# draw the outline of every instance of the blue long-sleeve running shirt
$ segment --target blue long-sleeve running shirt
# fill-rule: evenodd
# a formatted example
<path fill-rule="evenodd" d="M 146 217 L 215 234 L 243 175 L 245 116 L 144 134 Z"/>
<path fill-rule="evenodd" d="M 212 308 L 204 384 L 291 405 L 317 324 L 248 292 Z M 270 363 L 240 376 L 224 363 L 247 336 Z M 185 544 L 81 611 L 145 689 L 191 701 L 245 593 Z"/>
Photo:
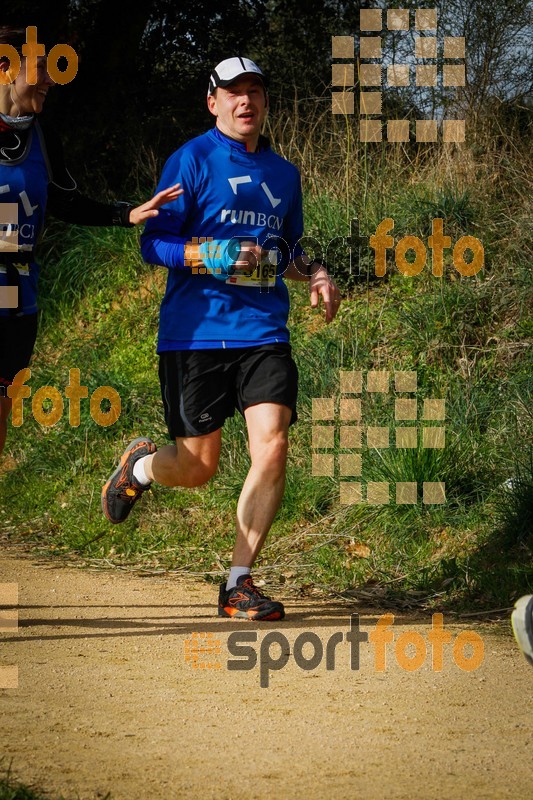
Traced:
<path fill-rule="evenodd" d="M 303 252 L 298 242 L 303 233 L 302 197 L 299 172 L 295 166 L 272 151 L 263 137 L 257 152 L 248 152 L 244 145 L 225 136 L 216 128 L 184 144 L 170 157 L 165 165 L 157 192 L 179 182 L 185 193 L 162 208 L 158 217 L 148 220 L 141 242 L 143 258 L 149 263 L 169 267 L 166 290 L 161 306 L 158 351 L 230 348 L 289 341 L 287 322 L 289 307 L 288 293 L 282 275 L 290 260 Z M 224 282 L 183 262 L 185 243 L 211 236 L 215 240 L 229 240 L 236 236 L 256 240 L 265 249 L 278 251 L 279 264 L 271 268 L 268 286 L 262 281 L 234 275 Z"/>

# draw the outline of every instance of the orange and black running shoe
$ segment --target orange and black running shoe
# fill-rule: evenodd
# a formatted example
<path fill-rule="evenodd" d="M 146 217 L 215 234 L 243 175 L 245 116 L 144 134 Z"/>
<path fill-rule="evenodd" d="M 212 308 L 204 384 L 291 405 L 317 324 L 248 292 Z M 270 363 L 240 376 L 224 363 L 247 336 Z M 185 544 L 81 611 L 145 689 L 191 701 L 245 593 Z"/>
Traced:
<path fill-rule="evenodd" d="M 136 481 L 133 476 L 133 466 L 142 457 L 156 452 L 157 448 L 153 441 L 145 437 L 141 437 L 132 441 L 123 453 L 118 466 L 102 489 L 101 504 L 103 512 L 109 521 L 116 524 L 124 522 L 134 505 L 144 492 L 150 488 L 150 484 L 143 486 Z"/>
<path fill-rule="evenodd" d="M 285 615 L 283 604 L 272 600 L 261 592 L 255 585 L 250 575 L 243 575 L 238 578 L 236 587 L 226 591 L 226 580 L 221 584 L 219 593 L 218 610 L 218 615 L 224 617 L 239 618 L 251 620 L 266 621 L 282 620 Z"/>

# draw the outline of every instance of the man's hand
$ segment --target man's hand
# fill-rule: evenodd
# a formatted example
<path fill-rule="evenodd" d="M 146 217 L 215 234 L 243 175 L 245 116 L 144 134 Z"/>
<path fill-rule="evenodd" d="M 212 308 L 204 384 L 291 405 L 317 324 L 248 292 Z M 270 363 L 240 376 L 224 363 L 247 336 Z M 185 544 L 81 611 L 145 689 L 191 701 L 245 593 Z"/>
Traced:
<path fill-rule="evenodd" d="M 182 186 L 178 183 L 170 187 L 157 193 L 154 197 L 147 202 L 131 210 L 129 216 L 129 222 L 136 225 L 144 222 L 148 219 L 158 216 L 159 212 L 158 210 L 161 206 L 174 200 L 179 196 L 183 194 L 184 190 L 179 187 Z"/>
<path fill-rule="evenodd" d="M 340 293 L 335 283 L 328 274 L 324 266 L 320 266 L 312 275 L 310 279 L 310 296 L 312 308 L 317 308 L 319 304 L 319 296 L 321 296 L 325 307 L 326 313 L 325 322 L 329 323 L 335 318 L 341 301 Z"/>
<path fill-rule="evenodd" d="M 300 281 L 309 281 L 311 303 L 311 307 L 317 308 L 319 303 L 319 297 L 322 296 L 326 312 L 326 323 L 330 323 L 336 316 L 341 300 L 340 293 L 335 283 L 328 274 L 326 268 L 319 262 L 310 262 L 310 259 L 305 255 L 299 256 L 293 261 L 289 265 L 284 275 L 285 278 Z M 311 271 L 311 276 L 306 272 L 309 268 Z"/>
<path fill-rule="evenodd" d="M 185 258 L 195 265 L 195 261 L 204 265 L 209 273 L 218 280 L 224 281 L 236 272 L 240 272 L 251 275 L 261 261 L 262 255 L 267 252 L 252 241 L 239 242 L 237 238 L 229 240 L 213 240 L 204 242 L 199 245 L 186 245 L 185 252 Z"/>
<path fill-rule="evenodd" d="M 236 271 L 252 273 L 257 268 L 258 264 L 262 264 L 262 258 L 268 255 L 268 251 L 264 250 L 253 241 L 240 241 L 240 250 L 238 258 L 235 262 L 234 267 Z"/>

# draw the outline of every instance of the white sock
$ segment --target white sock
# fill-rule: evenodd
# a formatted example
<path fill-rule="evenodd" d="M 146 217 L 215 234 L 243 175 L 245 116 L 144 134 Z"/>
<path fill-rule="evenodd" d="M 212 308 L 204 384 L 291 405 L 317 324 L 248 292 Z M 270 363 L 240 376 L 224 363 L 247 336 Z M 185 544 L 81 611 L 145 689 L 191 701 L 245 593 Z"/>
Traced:
<path fill-rule="evenodd" d="M 149 456 L 144 456 L 136 461 L 133 468 L 133 476 L 137 482 L 141 485 L 146 486 L 150 484 L 151 482 L 147 476 L 145 471 L 144 464 L 146 460 Z"/>
<path fill-rule="evenodd" d="M 245 575 L 249 575 L 252 570 L 248 567 L 232 566 L 230 569 L 230 573 L 226 585 L 226 590 L 233 589 L 237 584 L 237 580 L 240 576 Z"/>

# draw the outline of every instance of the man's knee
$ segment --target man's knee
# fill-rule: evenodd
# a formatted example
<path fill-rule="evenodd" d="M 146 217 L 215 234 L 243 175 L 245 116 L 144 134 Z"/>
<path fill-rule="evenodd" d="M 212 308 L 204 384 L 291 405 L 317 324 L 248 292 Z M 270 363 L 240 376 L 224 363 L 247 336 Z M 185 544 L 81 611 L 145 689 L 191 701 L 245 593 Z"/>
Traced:
<path fill-rule="evenodd" d="M 188 488 L 198 487 L 204 485 L 216 474 L 217 468 L 217 463 L 200 461 L 193 464 L 189 464 L 186 470 L 180 469 L 180 478 L 179 485 Z"/>
<path fill-rule="evenodd" d="M 287 460 L 288 446 L 288 434 L 284 431 L 274 433 L 265 440 L 257 451 L 255 459 L 255 464 L 266 471 L 281 474 L 284 472 Z"/>

